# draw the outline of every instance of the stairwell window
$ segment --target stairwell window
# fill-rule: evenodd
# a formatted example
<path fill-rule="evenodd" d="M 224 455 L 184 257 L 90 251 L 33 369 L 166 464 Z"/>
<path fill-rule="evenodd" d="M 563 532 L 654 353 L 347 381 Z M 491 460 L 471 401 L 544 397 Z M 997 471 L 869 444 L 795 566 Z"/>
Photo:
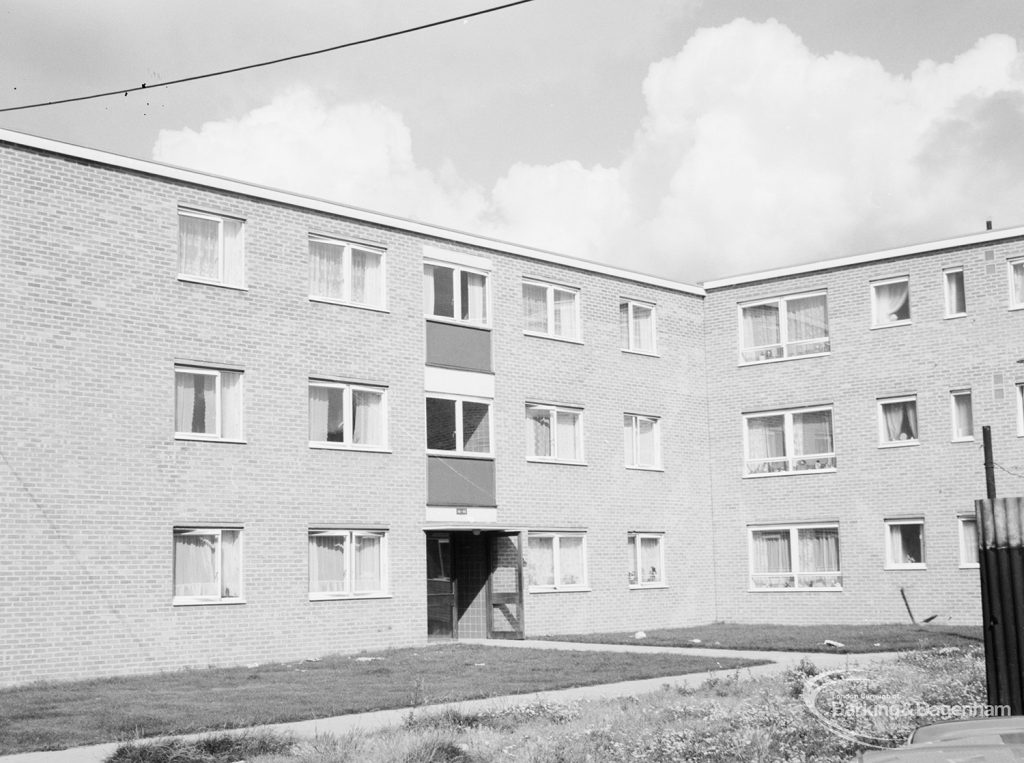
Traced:
<path fill-rule="evenodd" d="M 1016 258 L 1008 260 L 1010 287 L 1010 309 L 1024 308 L 1024 258 Z"/>
<path fill-rule="evenodd" d="M 452 264 L 426 262 L 424 266 L 424 312 L 427 317 L 480 326 L 488 326 L 490 321 L 489 314 L 489 295 L 488 276 L 486 272 L 473 270 L 463 266 Z"/>
<path fill-rule="evenodd" d="M 524 333 L 530 335 L 578 342 L 580 338 L 579 299 L 579 291 L 572 288 L 525 279 L 522 286 Z"/>
<path fill-rule="evenodd" d="M 746 476 L 762 476 L 815 471 L 830 471 L 836 469 L 836 462 L 832 424 L 832 408 L 823 407 L 749 414 L 744 417 L 745 452 Z"/>
<path fill-rule="evenodd" d="M 452 453 L 473 456 L 492 456 L 491 401 L 450 396 L 430 395 L 426 399 L 427 451 L 443 455 Z"/>
<path fill-rule="evenodd" d="M 885 520 L 886 540 L 886 569 L 925 569 L 924 520 L 919 518 L 914 519 L 899 519 Z"/>
<path fill-rule="evenodd" d="M 311 447 L 376 450 L 387 448 L 387 422 L 386 389 L 379 387 L 314 380 L 309 381 L 309 443 Z"/>
<path fill-rule="evenodd" d="M 806 525 L 755 527 L 749 528 L 750 590 L 841 590 L 842 586 L 839 546 L 839 530 L 836 524 Z"/>
<path fill-rule="evenodd" d="M 620 335 L 622 349 L 631 352 L 646 354 L 656 354 L 656 326 L 655 305 L 625 299 L 620 302 Z"/>
<path fill-rule="evenodd" d="M 583 590 L 587 590 L 586 538 L 584 533 L 566 533 L 530 532 L 528 540 L 527 569 L 530 592 Z"/>
<path fill-rule="evenodd" d="M 976 517 L 972 515 L 958 517 L 960 548 L 960 568 L 979 568 L 979 550 L 977 524 Z"/>
<path fill-rule="evenodd" d="M 918 435 L 918 423 L 916 403 L 916 396 L 905 396 L 878 400 L 880 443 L 880 447 L 895 447 L 919 444 Z"/>
<path fill-rule="evenodd" d="M 909 324 L 911 320 L 909 283 L 909 277 L 899 277 L 875 282 L 871 284 L 872 294 L 873 327 L 882 327 Z"/>
<path fill-rule="evenodd" d="M 790 358 L 824 354 L 830 352 L 827 294 L 823 291 L 747 303 L 739 306 L 740 322 L 740 363 L 757 363 Z"/>
<path fill-rule="evenodd" d="M 242 532 L 240 528 L 199 528 L 177 527 L 173 529 L 174 545 L 174 557 L 173 604 L 241 603 L 242 599 Z"/>
<path fill-rule="evenodd" d="M 972 397 L 970 388 L 950 391 L 952 422 L 952 440 L 955 442 L 974 441 L 974 435 L 972 405 Z"/>
<path fill-rule="evenodd" d="M 175 366 L 175 435 L 176 439 L 242 441 L 242 409 L 243 397 L 242 372 L 238 371 L 186 366 Z"/>
<path fill-rule="evenodd" d="M 623 420 L 624 424 L 623 431 L 624 437 L 625 465 L 630 468 L 647 469 L 661 469 L 659 419 L 655 417 L 630 414 L 624 414 Z"/>
<path fill-rule="evenodd" d="M 943 270 L 945 299 L 945 314 L 947 318 L 960 317 L 967 315 L 966 304 L 964 274 L 964 267 L 957 267 Z"/>
<path fill-rule="evenodd" d="M 309 599 L 314 600 L 383 596 L 387 594 L 387 535 L 386 531 L 335 529 L 314 529 L 309 531 Z"/>
<path fill-rule="evenodd" d="M 384 252 L 373 248 L 317 236 L 311 236 L 309 242 L 310 264 L 310 298 L 314 300 L 355 306 L 381 309 L 385 308 L 384 263 Z"/>
<path fill-rule="evenodd" d="M 190 210 L 179 210 L 179 279 L 240 288 L 245 288 L 244 256 L 244 225 L 242 220 Z"/>
<path fill-rule="evenodd" d="M 629 533 L 627 538 L 629 561 L 629 587 L 636 588 L 665 587 L 664 569 L 664 536 L 660 533 Z"/>

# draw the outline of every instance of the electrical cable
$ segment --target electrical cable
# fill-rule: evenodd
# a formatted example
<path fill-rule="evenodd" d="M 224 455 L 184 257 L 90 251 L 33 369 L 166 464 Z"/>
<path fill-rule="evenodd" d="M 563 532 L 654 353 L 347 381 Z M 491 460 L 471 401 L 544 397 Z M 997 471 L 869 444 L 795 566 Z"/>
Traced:
<path fill-rule="evenodd" d="M 158 83 L 148 87 L 145 82 L 139 86 L 120 89 L 87 95 L 17 106 L 0 108 L 0 113 L 10 112 L 90 100 L 145 90 L 176 85 L 296 60 L 395 37 L 491 13 L 531 2 L 534 0 L 517 0 L 505 4 L 444 19 L 325 48 L 266 61 Z"/>

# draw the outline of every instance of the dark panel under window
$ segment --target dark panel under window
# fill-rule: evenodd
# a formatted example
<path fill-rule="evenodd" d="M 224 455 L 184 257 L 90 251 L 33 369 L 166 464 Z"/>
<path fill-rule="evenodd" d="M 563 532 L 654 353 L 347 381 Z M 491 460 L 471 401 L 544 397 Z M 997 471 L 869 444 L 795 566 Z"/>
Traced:
<path fill-rule="evenodd" d="M 491 332 L 480 328 L 428 321 L 426 325 L 426 364 L 443 367 L 486 372 L 492 371 L 491 348 Z"/>
<path fill-rule="evenodd" d="M 428 459 L 428 477 L 427 504 L 437 506 L 459 506 L 496 507 L 495 484 L 495 461 L 486 459 L 430 455 Z"/>

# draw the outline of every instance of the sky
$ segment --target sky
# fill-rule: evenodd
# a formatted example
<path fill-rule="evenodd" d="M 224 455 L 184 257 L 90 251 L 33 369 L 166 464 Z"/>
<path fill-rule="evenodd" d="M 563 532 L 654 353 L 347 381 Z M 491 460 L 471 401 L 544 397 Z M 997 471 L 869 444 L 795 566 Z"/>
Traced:
<path fill-rule="evenodd" d="M 132 0 L 0 0 L 0 108 L 147 84 L 145 92 L 0 114 L 0 127 L 130 156 L 188 167 L 690 283 L 965 234 L 1024 224 L 1024 4 L 1018 0 L 540 0 L 440 27 L 306 59 L 171 87 L 159 87 L 164 81 L 323 48 L 502 4 L 500 0 L 305 0 L 179 0 L 146 4 Z"/>

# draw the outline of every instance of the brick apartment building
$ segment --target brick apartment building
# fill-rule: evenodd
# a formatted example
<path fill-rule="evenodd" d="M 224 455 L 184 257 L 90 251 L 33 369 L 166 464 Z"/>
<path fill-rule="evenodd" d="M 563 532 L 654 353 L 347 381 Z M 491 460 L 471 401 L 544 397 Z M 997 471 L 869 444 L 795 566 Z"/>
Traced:
<path fill-rule="evenodd" d="M 0 416 L 0 524 L 7 541 L 0 557 L 0 684 L 292 659 L 456 638 L 508 638 L 573 632 L 624 631 L 715 621 L 879 622 L 905 619 L 901 587 L 918 615 L 967 624 L 980 618 L 970 508 L 983 489 L 977 431 L 989 422 L 1008 487 L 1022 475 L 1024 352 L 1015 342 L 1024 309 L 1024 227 L 693 286 L 284 192 L 0 130 Z"/>

